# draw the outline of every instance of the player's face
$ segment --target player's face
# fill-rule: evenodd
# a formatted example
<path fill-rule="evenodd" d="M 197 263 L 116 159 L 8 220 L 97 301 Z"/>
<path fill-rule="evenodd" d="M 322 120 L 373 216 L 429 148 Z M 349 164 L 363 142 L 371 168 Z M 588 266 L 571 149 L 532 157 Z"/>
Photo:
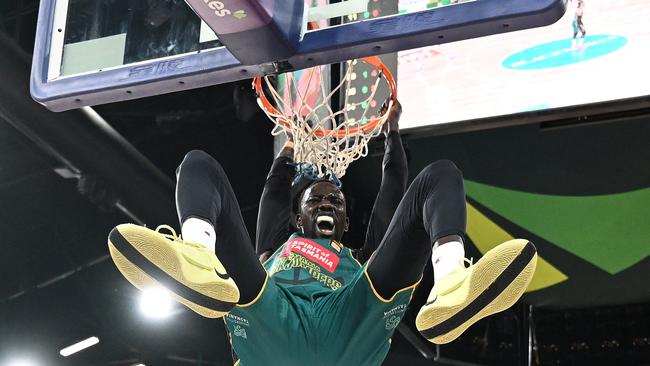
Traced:
<path fill-rule="evenodd" d="M 308 187 L 302 195 L 297 222 L 302 228 L 303 232 L 306 237 L 340 240 L 344 233 L 347 229 L 348 221 L 346 214 L 346 207 L 345 198 L 342 192 L 333 184 L 329 182 L 319 182 Z"/>

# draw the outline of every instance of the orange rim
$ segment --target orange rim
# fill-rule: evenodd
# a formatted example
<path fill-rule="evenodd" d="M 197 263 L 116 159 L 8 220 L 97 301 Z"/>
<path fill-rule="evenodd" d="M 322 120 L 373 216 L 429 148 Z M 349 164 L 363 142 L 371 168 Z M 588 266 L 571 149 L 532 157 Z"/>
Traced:
<path fill-rule="evenodd" d="M 375 129 L 380 122 L 383 115 L 373 118 L 366 124 L 360 127 L 351 128 L 346 131 L 340 130 L 333 134 L 333 130 L 318 128 L 314 130 L 314 134 L 318 137 L 326 136 L 332 134 L 337 138 L 343 138 L 347 136 L 355 136 L 361 133 L 368 133 Z M 397 102 L 397 88 L 392 74 L 378 56 L 368 56 L 358 60 L 371 65 L 380 71 L 388 84 L 393 102 Z M 275 108 L 265 95 L 263 88 L 262 77 L 255 77 L 253 81 L 253 86 L 261 102 L 264 109 L 269 113 L 275 115 L 282 115 L 282 113 Z M 291 116 L 285 116 L 285 118 L 279 118 L 279 123 L 289 130 L 291 126 L 289 120 Z M 385 113 L 389 113 L 388 109 Z"/>

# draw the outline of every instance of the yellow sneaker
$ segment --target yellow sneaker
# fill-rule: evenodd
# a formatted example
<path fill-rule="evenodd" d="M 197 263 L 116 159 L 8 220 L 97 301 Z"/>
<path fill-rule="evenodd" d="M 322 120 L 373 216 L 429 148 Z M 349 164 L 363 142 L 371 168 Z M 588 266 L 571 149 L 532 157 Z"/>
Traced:
<path fill-rule="evenodd" d="M 426 304 L 420 310 L 416 318 L 416 327 L 425 338 L 436 344 L 444 344 L 453 341 L 470 326 L 482 318 L 509 308 L 522 296 L 533 276 L 537 261 L 536 247 L 527 240 L 515 239 L 504 243 L 490 250 L 474 266 L 469 260 L 469 268 L 461 263 L 457 270 L 439 280 L 432 289 Z"/>
<path fill-rule="evenodd" d="M 144 227 L 132 224 L 122 224 L 111 230 L 108 240 L 110 254 L 119 271 L 136 287 L 142 290 L 153 286 L 160 285 L 168 289 L 176 300 L 203 316 L 211 318 L 220 318 L 236 305 L 240 295 L 236 285 L 214 253 L 199 244 L 182 241 L 171 227 L 164 225 L 160 226 L 154 231 Z M 167 229 L 171 234 L 162 234 L 161 229 Z"/>

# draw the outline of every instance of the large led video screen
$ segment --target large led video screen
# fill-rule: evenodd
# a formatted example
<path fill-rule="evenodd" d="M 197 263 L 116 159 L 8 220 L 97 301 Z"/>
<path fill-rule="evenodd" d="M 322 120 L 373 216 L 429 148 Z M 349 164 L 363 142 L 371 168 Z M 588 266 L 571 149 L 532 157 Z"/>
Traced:
<path fill-rule="evenodd" d="M 403 129 L 495 116 L 620 99 L 650 94 L 650 73 L 647 69 L 650 61 L 650 3 L 646 0 L 570 0 L 564 17 L 551 26 L 497 35 L 400 52 L 398 56 L 398 91 L 404 110 L 400 124 Z M 399 1 L 400 11 L 411 11 L 429 6 L 430 0 Z M 444 6 L 463 6 L 451 4 Z"/>

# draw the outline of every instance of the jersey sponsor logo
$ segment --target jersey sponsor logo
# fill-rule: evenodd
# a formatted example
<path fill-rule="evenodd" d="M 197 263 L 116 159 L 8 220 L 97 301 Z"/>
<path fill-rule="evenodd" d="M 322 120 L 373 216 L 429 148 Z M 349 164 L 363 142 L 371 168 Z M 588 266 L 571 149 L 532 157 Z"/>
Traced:
<path fill-rule="evenodd" d="M 247 339 L 247 336 L 246 329 L 245 329 L 238 325 L 235 325 L 234 328 L 234 332 L 233 330 L 234 335 L 242 338 Z"/>
<path fill-rule="evenodd" d="M 405 304 L 401 304 L 389 310 L 384 312 L 384 318 L 388 318 L 388 317 L 396 314 L 405 312 L 407 308 L 407 305 Z"/>
<path fill-rule="evenodd" d="M 401 320 L 401 318 L 397 316 L 392 316 L 386 320 L 385 327 L 386 330 L 392 330 L 396 328 L 400 322 Z"/>
<path fill-rule="evenodd" d="M 400 304 L 387 311 L 384 311 L 383 317 L 386 321 L 385 322 L 385 330 L 392 330 L 396 328 L 401 320 L 403 315 L 407 309 L 408 304 Z"/>
<path fill-rule="evenodd" d="M 294 238 L 286 243 L 285 247 L 280 255 L 281 257 L 285 257 L 293 252 L 301 255 L 313 262 L 319 265 L 329 272 L 333 273 L 339 264 L 340 258 L 335 253 L 312 241 L 304 238 Z"/>
<path fill-rule="evenodd" d="M 249 326 L 250 324 L 248 320 L 246 318 L 229 313 L 227 314 L 226 315 L 226 320 L 230 322 L 245 326 Z"/>
<path fill-rule="evenodd" d="M 280 257 L 278 261 L 271 270 L 271 274 L 275 281 L 282 283 L 287 283 L 296 285 L 300 285 L 315 282 L 319 282 L 324 286 L 334 290 L 338 289 L 342 286 L 344 281 L 343 278 L 335 278 L 325 273 L 321 272 L 321 267 L 310 261 L 301 255 L 291 253 L 285 257 Z M 293 271 L 293 279 L 289 279 L 276 276 L 277 273 L 287 271 L 294 269 L 302 269 L 306 270 L 310 277 L 306 279 L 300 279 L 300 271 Z"/>

